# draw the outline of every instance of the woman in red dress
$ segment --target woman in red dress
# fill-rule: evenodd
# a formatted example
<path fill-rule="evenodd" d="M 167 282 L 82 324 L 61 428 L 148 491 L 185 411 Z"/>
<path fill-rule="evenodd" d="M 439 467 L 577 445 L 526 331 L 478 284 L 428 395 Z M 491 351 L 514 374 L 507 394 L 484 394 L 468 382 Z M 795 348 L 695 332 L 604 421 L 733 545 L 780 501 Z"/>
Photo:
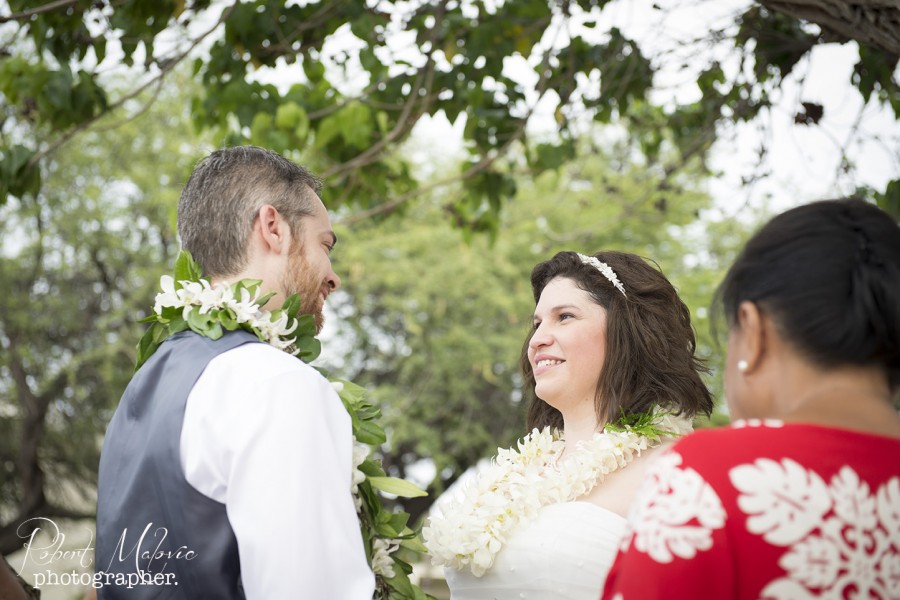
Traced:
<path fill-rule="evenodd" d="M 886 213 L 859 200 L 839 200 L 807 204 L 777 216 L 751 239 L 726 276 L 717 297 L 730 327 L 725 377 L 726 397 L 734 421 L 730 428 L 702 431 L 684 438 L 656 460 L 630 515 L 628 529 L 602 595 L 607 600 L 644 600 L 656 598 L 751 598 L 782 599 L 827 598 L 900 598 L 900 416 L 895 405 L 900 389 L 900 227 Z"/>

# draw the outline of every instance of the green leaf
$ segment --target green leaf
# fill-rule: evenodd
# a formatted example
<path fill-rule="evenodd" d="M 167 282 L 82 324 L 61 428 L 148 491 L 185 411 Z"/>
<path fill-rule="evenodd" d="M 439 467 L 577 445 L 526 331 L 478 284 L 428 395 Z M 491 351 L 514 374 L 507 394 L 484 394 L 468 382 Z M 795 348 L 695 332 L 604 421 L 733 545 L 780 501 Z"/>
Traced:
<path fill-rule="evenodd" d="M 394 539 L 400 534 L 400 530 L 395 528 L 388 522 L 378 522 L 375 526 L 375 532 L 377 536 L 385 538 Z"/>
<path fill-rule="evenodd" d="M 429 494 L 411 483 L 402 479 L 391 477 L 369 477 L 368 480 L 373 486 L 383 492 L 402 497 L 412 498 L 415 497 L 423 497 Z"/>
<path fill-rule="evenodd" d="M 427 554 L 428 550 L 419 537 L 415 536 L 410 538 L 404 539 L 400 544 L 400 546 L 409 550 L 415 552 L 423 554 Z"/>
<path fill-rule="evenodd" d="M 314 147 L 317 149 L 322 149 L 337 136 L 342 132 L 342 125 L 338 114 L 333 114 L 323 118 L 316 130 L 315 142 Z"/>
<path fill-rule="evenodd" d="M 275 117 L 274 123 L 279 129 L 290 130 L 296 128 L 305 112 L 301 106 L 291 100 L 278 106 Z"/>
<path fill-rule="evenodd" d="M 298 338 L 296 344 L 299 351 L 298 357 L 305 362 L 310 362 L 316 359 L 321 352 L 321 343 L 318 339 L 309 337 L 305 337 L 301 338 Z"/>
<path fill-rule="evenodd" d="M 156 327 L 150 327 L 153 331 L 153 342 L 156 344 L 160 344 L 168 337 L 172 335 L 171 330 L 171 325 L 165 325 L 159 322 Z M 184 322 L 182 318 L 180 322 Z"/>
<path fill-rule="evenodd" d="M 176 281 L 199 281 L 202 277 L 202 270 L 199 265 L 193 259 L 190 253 L 186 250 L 182 250 L 176 260 L 174 270 L 174 278 Z"/>
<path fill-rule="evenodd" d="M 339 394 L 341 398 L 355 404 L 362 400 L 366 396 L 366 392 L 365 388 L 350 381 L 341 379 L 332 379 L 333 382 L 342 384 L 342 388 L 340 394 Z"/>
<path fill-rule="evenodd" d="M 238 329 L 239 325 L 237 322 L 236 318 L 232 311 L 228 309 L 223 309 L 214 311 L 213 312 L 219 322 L 226 330 L 231 331 Z"/>
<path fill-rule="evenodd" d="M 268 293 L 263 295 L 257 300 L 257 304 L 261 307 L 265 305 L 270 299 L 276 295 L 276 292 L 270 292 Z"/>
<path fill-rule="evenodd" d="M 385 472 L 379 463 L 371 459 L 367 459 L 358 467 L 367 477 L 384 477 L 386 476 Z"/>
<path fill-rule="evenodd" d="M 252 298 L 261 284 L 262 284 L 262 280 L 256 279 L 251 279 L 243 279 L 234 284 L 235 292 L 235 297 L 240 301 L 241 291 L 246 289 Z"/>
<path fill-rule="evenodd" d="M 256 114 L 253 118 L 251 128 L 250 142 L 255 145 L 267 145 L 269 139 L 269 135 L 273 126 L 273 119 L 271 115 L 262 112 Z"/>
<path fill-rule="evenodd" d="M 314 316 L 309 314 L 303 314 L 301 315 L 297 315 L 296 319 L 298 324 L 294 334 L 298 336 L 304 336 L 315 337 L 317 331 Z"/>
<path fill-rule="evenodd" d="M 398 568 L 394 568 L 395 576 L 386 580 L 392 591 L 391 598 L 395 598 L 399 600 L 413 600 L 416 598 L 414 588 L 406 572 Z"/>
<path fill-rule="evenodd" d="M 159 320 L 163 322 L 171 322 L 182 317 L 183 312 L 183 308 L 179 307 L 173 307 L 163 307 Z M 175 290 L 183 288 L 180 283 L 176 281 L 175 284 Z"/>
<path fill-rule="evenodd" d="M 149 359 L 159 346 L 164 339 L 168 336 L 167 327 L 160 323 L 156 322 L 149 327 L 139 341 L 137 348 L 137 356 L 135 370 L 136 371 Z"/>
<path fill-rule="evenodd" d="M 189 329 L 188 323 L 180 315 L 171 321 L 168 326 L 168 331 L 169 335 L 173 335 L 182 331 Z"/>
<path fill-rule="evenodd" d="M 34 156 L 35 152 L 21 145 L 15 145 L 5 150 L 0 165 L 0 183 L 11 194 L 20 198 L 27 194 L 35 196 L 40 189 L 41 179 L 40 171 L 35 165 L 29 166 L 29 163 Z"/>
<path fill-rule="evenodd" d="M 209 329 L 210 325 L 209 315 L 201 315 L 198 307 L 193 307 L 189 312 L 187 322 L 191 330 L 192 330 L 202 335 Z"/>
<path fill-rule="evenodd" d="M 390 536 L 395 538 L 400 536 L 404 530 L 408 530 L 407 525 L 410 516 L 408 513 L 402 512 L 389 513 L 385 511 L 379 517 L 383 515 L 387 515 L 385 522 L 396 532 Z"/>
<path fill-rule="evenodd" d="M 372 445 L 379 445 L 385 443 L 387 440 L 384 430 L 379 426 L 371 421 L 361 421 L 359 429 L 355 433 L 358 441 Z"/>
<path fill-rule="evenodd" d="M 204 335 L 209 338 L 213 340 L 217 340 L 221 338 L 223 334 L 223 328 L 220 323 L 212 323 L 205 331 Z"/>
<path fill-rule="evenodd" d="M 358 101 L 352 101 L 345 106 L 338 114 L 340 121 L 342 136 L 348 145 L 352 146 L 358 149 L 364 149 L 368 147 L 371 141 L 373 128 L 371 118 L 371 111 L 367 106 Z"/>
<path fill-rule="evenodd" d="M 884 193 L 877 193 L 874 195 L 878 206 L 892 216 L 895 220 L 900 221 L 900 179 L 895 179 L 887 183 Z"/>
<path fill-rule="evenodd" d="M 535 147 L 535 151 L 529 155 L 532 168 L 538 173 L 548 170 L 557 170 L 564 164 L 572 160 L 575 156 L 575 148 L 571 143 L 557 145 L 553 144 L 539 144 Z"/>
<path fill-rule="evenodd" d="M 288 315 L 289 318 L 297 318 L 297 313 L 302 305 L 298 294 L 293 294 L 285 300 L 280 310 Z"/>
<path fill-rule="evenodd" d="M 376 114 L 376 121 L 379 131 L 382 135 L 386 135 L 390 131 L 389 122 L 389 118 L 388 114 L 384 111 L 378 111 Z"/>

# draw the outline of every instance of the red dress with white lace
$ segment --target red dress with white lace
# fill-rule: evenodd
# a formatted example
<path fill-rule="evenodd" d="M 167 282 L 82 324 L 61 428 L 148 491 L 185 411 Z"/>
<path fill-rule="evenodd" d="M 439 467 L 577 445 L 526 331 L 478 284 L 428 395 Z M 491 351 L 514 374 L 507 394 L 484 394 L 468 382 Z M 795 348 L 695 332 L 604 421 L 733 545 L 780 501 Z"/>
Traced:
<path fill-rule="evenodd" d="M 787 599 L 823 598 L 900 599 L 900 439 L 814 425 L 782 423 L 778 421 L 737 421 L 729 428 L 695 432 L 659 456 L 637 498 L 616 560 L 606 581 L 603 599 L 616 600 L 744 598 Z"/>

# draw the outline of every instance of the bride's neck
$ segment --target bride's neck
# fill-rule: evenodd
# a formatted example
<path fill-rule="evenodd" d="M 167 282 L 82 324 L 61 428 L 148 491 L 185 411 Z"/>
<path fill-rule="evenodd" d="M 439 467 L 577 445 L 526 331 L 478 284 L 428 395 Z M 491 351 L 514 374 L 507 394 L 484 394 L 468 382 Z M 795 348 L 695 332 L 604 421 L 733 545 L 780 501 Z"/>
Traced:
<path fill-rule="evenodd" d="M 592 405 L 589 411 L 582 411 L 563 413 L 565 449 L 567 453 L 573 449 L 579 442 L 592 439 L 593 435 L 601 430 L 603 425 L 598 422 L 597 418 Z"/>

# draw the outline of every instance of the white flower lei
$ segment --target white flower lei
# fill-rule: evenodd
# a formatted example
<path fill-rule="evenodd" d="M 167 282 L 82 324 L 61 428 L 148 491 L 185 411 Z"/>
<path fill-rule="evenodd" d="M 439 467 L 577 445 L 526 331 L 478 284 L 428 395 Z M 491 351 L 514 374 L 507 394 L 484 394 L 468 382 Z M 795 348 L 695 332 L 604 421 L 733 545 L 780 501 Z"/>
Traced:
<path fill-rule="evenodd" d="M 320 352 L 313 317 L 299 314 L 300 302 L 296 295 L 287 298 L 281 308 L 270 312 L 261 308 L 273 294 L 260 296 L 260 280 L 245 279 L 233 284 L 219 283 L 214 286 L 203 278 L 199 267 L 185 250 L 176 260 L 175 277 L 164 275 L 160 281 L 162 291 L 156 296 L 152 315 L 142 321 L 151 324 L 138 345 L 137 368 L 150 358 L 167 337 L 188 329 L 212 339 L 219 339 L 226 331 L 243 330 L 253 333 L 262 341 L 306 361 L 314 359 Z M 379 497 L 378 492 L 405 497 L 424 496 L 425 492 L 405 480 L 387 476 L 371 449 L 386 442 L 384 430 L 377 422 L 381 412 L 367 401 L 365 390 L 349 381 L 331 380 L 332 384 L 351 418 L 353 438 L 351 491 L 359 519 L 364 544 L 376 578 L 375 599 L 411 600 L 423 597 L 423 592 L 408 579 L 413 568 L 396 553 L 400 547 L 420 553 L 427 551 L 408 524 L 409 515 L 404 512 L 386 510 Z"/>
<path fill-rule="evenodd" d="M 205 315 L 214 310 L 232 310 L 237 324 L 248 324 L 261 339 L 281 350 L 296 354 L 298 350 L 290 348 L 297 338 L 287 338 L 298 326 L 297 321 L 289 319 L 287 314 L 282 312 L 273 320 L 271 312 L 263 309 L 259 306 L 260 294 L 258 286 L 252 295 L 247 288 L 237 289 L 226 282 L 221 282 L 213 286 L 205 278 L 198 281 L 183 280 L 178 282 L 182 288 L 176 289 L 174 277 L 164 274 L 160 279 L 161 293 L 157 294 L 153 311 L 161 317 L 165 308 L 183 309 L 182 318 L 187 322 L 192 311 L 199 308 L 199 315 Z"/>
<path fill-rule="evenodd" d="M 481 576 L 490 568 L 514 528 L 535 518 L 542 506 L 573 501 L 587 494 L 609 474 L 624 467 L 643 451 L 659 445 L 665 436 L 680 435 L 693 431 L 689 418 L 654 412 L 652 427 L 665 435 L 643 434 L 638 430 L 614 431 L 608 428 L 587 441 L 580 442 L 566 460 L 557 462 L 565 446 L 565 441 L 554 436 L 548 427 L 541 431 L 535 429 L 518 443 L 518 449 L 498 449 L 498 455 L 491 465 L 480 471 L 472 482 L 459 494 L 447 502 L 441 502 L 422 533 L 434 564 L 447 566 L 460 570 L 467 568 L 476 576 Z"/>

